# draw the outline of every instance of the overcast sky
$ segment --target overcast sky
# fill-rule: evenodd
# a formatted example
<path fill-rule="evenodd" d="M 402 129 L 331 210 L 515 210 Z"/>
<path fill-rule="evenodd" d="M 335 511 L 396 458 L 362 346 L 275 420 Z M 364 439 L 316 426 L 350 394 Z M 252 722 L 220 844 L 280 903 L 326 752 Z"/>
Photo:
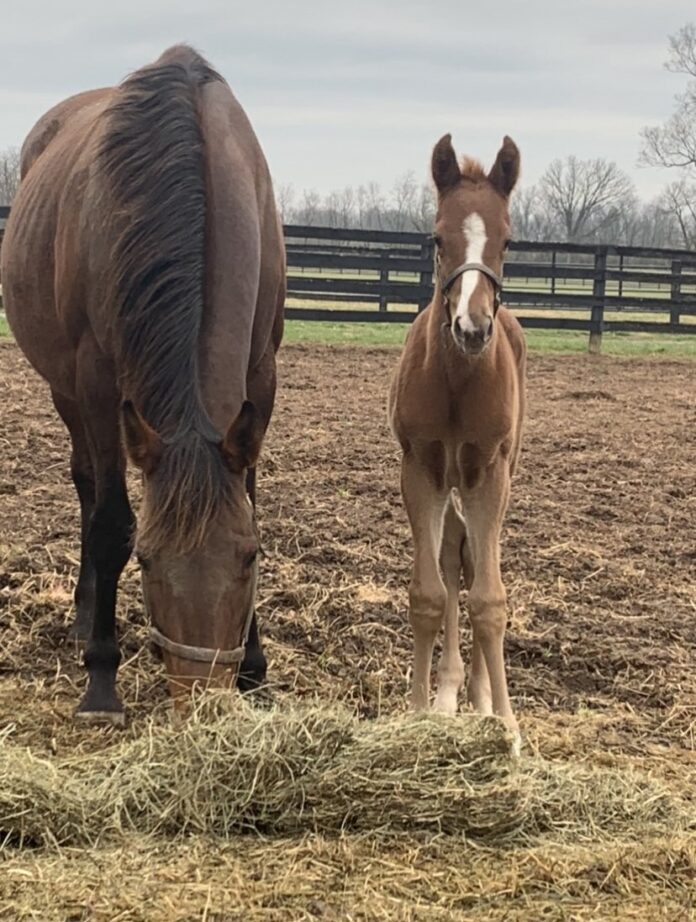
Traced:
<path fill-rule="evenodd" d="M 76 91 L 116 82 L 178 40 L 193 43 L 227 79 L 259 134 L 276 182 L 324 191 L 376 180 L 386 187 L 408 169 L 425 181 L 431 146 L 444 132 L 452 132 L 457 150 L 491 163 L 505 132 L 512 136 L 521 148 L 524 182 L 534 182 L 552 158 L 572 154 L 616 160 L 634 179 L 642 196 L 650 197 L 670 178 L 662 171 L 637 167 L 640 128 L 664 120 L 685 80 L 664 70 L 668 35 L 696 16 L 693 4 L 684 0 L 446 0 L 323 0 L 244 0 L 111 0 L 107 5 L 99 0 L 7 0 L 0 25 L 0 148 L 20 144 L 35 120 L 51 105 Z"/>

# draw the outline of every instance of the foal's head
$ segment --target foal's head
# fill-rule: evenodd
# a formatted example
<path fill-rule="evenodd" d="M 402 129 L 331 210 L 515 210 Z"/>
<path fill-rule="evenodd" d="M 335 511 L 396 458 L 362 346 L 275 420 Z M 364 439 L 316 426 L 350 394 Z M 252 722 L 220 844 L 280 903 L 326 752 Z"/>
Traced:
<path fill-rule="evenodd" d="M 135 546 L 141 566 L 143 591 L 156 642 L 161 648 L 173 695 L 184 691 L 196 681 L 230 684 L 236 673 L 240 662 L 225 662 L 225 654 L 237 649 L 240 659 L 255 597 L 258 543 L 253 510 L 246 491 L 246 470 L 256 462 L 264 429 L 252 405 L 247 401 L 222 440 L 210 429 L 205 435 L 194 428 L 173 439 L 165 439 L 150 426 L 130 402 L 123 407 L 124 436 L 129 455 L 143 474 L 143 497 Z"/>
<path fill-rule="evenodd" d="M 486 347 L 491 338 L 498 304 L 499 284 L 502 274 L 503 260 L 510 234 L 508 199 L 518 179 L 520 160 L 519 152 L 513 141 L 506 136 L 492 168 L 487 175 L 477 162 L 465 159 L 461 169 L 451 142 L 451 135 L 447 134 L 435 146 L 432 157 L 432 175 L 438 192 L 438 207 L 434 232 L 437 249 L 438 285 L 445 312 L 443 320 L 447 322 L 456 345 L 464 354 L 479 355 Z"/>

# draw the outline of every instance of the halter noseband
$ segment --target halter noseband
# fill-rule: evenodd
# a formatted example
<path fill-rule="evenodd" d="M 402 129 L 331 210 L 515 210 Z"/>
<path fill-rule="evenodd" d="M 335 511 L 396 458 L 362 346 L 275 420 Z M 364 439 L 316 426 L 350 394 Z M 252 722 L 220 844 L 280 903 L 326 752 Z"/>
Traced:
<path fill-rule="evenodd" d="M 482 273 L 491 281 L 494 291 L 494 318 L 500 306 L 502 289 L 503 284 L 500 276 L 483 263 L 475 262 L 468 262 L 462 264 L 456 268 L 440 282 L 442 295 L 447 309 L 448 318 L 451 324 L 448 294 L 449 290 L 456 280 L 465 273 L 471 271 L 477 271 Z"/>
<path fill-rule="evenodd" d="M 252 598 L 246 617 L 240 646 L 229 650 L 194 646 L 179 643 L 167 637 L 152 624 L 150 630 L 151 640 L 161 649 L 184 660 L 221 665 L 239 664 L 243 661 L 254 611 L 258 570 L 258 563 L 254 563 Z"/>

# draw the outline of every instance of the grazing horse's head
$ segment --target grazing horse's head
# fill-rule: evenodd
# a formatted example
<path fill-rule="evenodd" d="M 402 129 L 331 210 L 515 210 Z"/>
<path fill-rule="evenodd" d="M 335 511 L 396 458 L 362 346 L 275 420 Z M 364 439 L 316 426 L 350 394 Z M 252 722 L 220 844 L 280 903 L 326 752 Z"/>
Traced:
<path fill-rule="evenodd" d="M 243 655 L 255 598 L 258 544 L 253 508 L 246 491 L 246 471 L 255 464 L 265 429 L 252 405 L 247 400 L 222 440 L 211 429 L 203 434 L 198 427 L 166 440 L 150 426 L 130 401 L 123 406 L 123 431 L 129 455 L 142 472 L 143 497 L 135 546 L 141 567 L 144 598 L 153 629 L 153 639 L 162 652 L 173 695 L 183 692 L 195 682 L 232 682 Z"/>
<path fill-rule="evenodd" d="M 432 175 L 438 192 L 438 207 L 434 232 L 437 249 L 438 288 L 445 310 L 445 319 L 457 347 L 466 354 L 477 355 L 485 349 L 492 335 L 499 297 L 504 255 L 510 236 L 508 200 L 518 178 L 520 161 L 519 150 L 507 135 L 488 175 L 476 161 L 465 159 L 461 169 L 451 142 L 451 135 L 447 134 L 435 146 L 432 157 Z"/>

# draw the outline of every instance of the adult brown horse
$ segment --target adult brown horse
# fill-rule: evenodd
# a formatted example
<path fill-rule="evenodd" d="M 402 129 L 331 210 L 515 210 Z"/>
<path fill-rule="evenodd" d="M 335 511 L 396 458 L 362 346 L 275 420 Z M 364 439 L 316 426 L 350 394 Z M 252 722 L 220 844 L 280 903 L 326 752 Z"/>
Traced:
<path fill-rule="evenodd" d="M 47 383 L 72 439 L 72 473 L 82 510 L 82 551 L 73 633 L 86 640 L 87 690 L 78 709 L 79 717 L 123 722 L 123 709 L 115 688 L 120 657 L 115 622 L 117 583 L 131 552 L 134 523 L 125 485 L 125 450 L 143 474 L 143 501 L 135 543 L 141 565 L 144 595 L 174 694 L 198 679 L 236 680 L 244 688 L 263 680 L 266 669 L 253 614 L 258 546 L 253 511 L 255 465 L 275 397 L 275 354 L 282 336 L 285 271 L 284 245 L 267 165 L 250 124 L 224 80 L 193 49 L 178 45 L 116 87 L 72 96 L 46 114 L 31 131 L 22 151 L 22 182 L 7 225 L 2 252 L 2 277 L 7 316 L 20 347 Z"/>
<path fill-rule="evenodd" d="M 465 160 L 461 169 L 448 134 L 435 145 L 431 171 L 439 194 L 435 231 L 437 268 L 434 298 L 411 328 L 390 393 L 390 423 L 402 447 L 402 491 L 414 539 L 414 563 L 409 595 L 411 623 L 415 641 L 412 700 L 416 710 L 428 709 L 431 662 L 436 636 L 444 621 L 444 639 L 435 709 L 454 714 L 465 673 L 459 649 L 458 606 L 460 572 L 466 582 L 473 633 L 472 662 L 468 688 L 469 702 L 482 714 L 498 714 L 519 737 L 508 694 L 502 645 L 506 624 L 506 596 L 500 573 L 500 530 L 519 453 L 524 404 L 525 344 L 520 324 L 499 302 L 503 259 L 510 232 L 508 199 L 519 175 L 519 151 L 507 136 L 488 175 L 475 161 Z"/>

